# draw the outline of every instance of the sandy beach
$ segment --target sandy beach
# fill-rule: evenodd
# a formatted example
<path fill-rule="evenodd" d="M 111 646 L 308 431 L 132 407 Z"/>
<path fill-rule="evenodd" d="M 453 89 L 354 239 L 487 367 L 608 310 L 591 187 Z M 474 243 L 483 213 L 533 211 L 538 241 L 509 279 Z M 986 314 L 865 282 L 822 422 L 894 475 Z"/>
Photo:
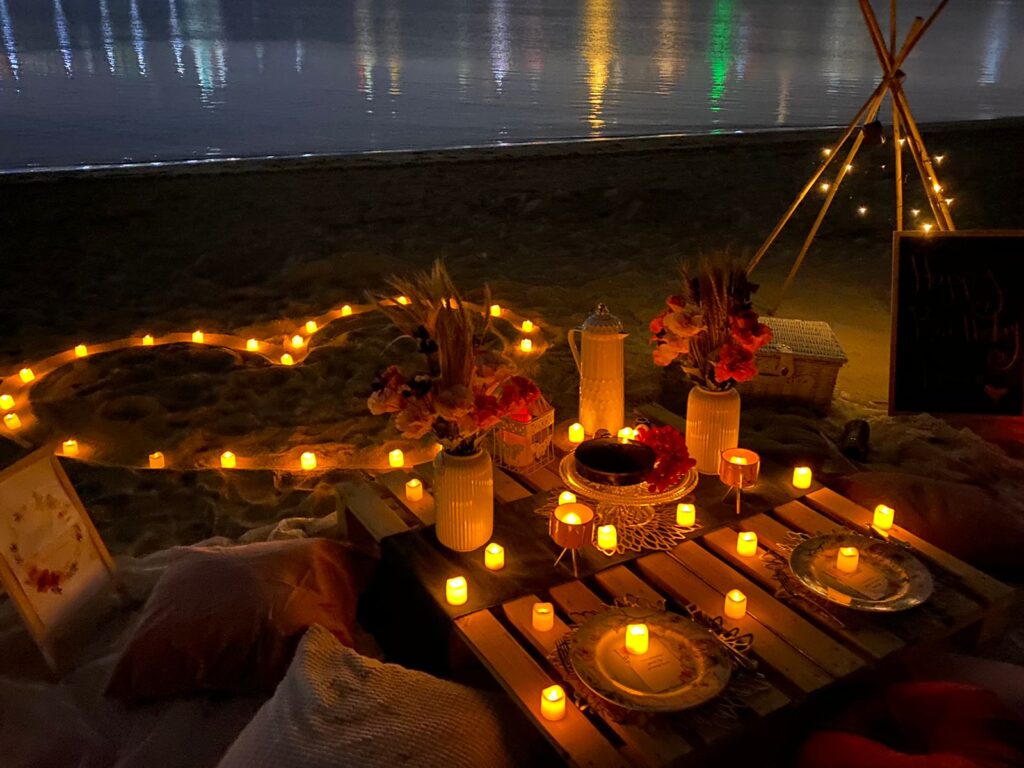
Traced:
<path fill-rule="evenodd" d="M 833 131 L 681 137 L 164 169 L 0 177 L 0 214 L 5 240 L 0 299 L 0 370 L 5 375 L 77 344 L 196 330 L 239 335 L 300 326 L 308 318 L 385 290 L 387 277 L 423 268 L 441 256 L 473 300 L 486 282 L 497 301 L 538 324 L 546 349 L 528 367 L 562 419 L 576 414 L 578 377 L 564 336 L 603 300 L 626 324 L 627 403 L 656 402 L 681 414 L 686 390 L 681 372 L 652 364 L 646 326 L 675 285 L 682 259 L 725 248 L 750 256 L 820 161 L 822 148 L 839 134 Z M 227 447 L 239 455 L 292 456 L 311 448 L 323 456 L 368 449 L 395 435 L 365 408 L 373 374 L 395 356 L 383 351 L 395 334 L 380 313 L 370 312 L 332 323 L 314 337 L 308 357 L 294 367 L 273 366 L 261 357 L 210 345 L 177 344 L 152 350 L 139 347 L 91 356 L 44 377 L 32 390 L 32 408 L 40 420 L 20 443 L 0 439 L 0 464 L 7 465 L 33 445 L 74 435 L 94 461 L 64 461 L 66 469 L 139 603 L 183 543 L 265 540 L 279 523 L 345 537 L 344 524 L 333 519 L 346 470 L 307 475 L 289 471 L 221 472 L 208 466 Z M 835 474 L 865 471 L 882 493 L 902 493 L 907 528 L 928 527 L 943 513 L 940 544 L 1020 582 L 1019 542 L 1024 540 L 1024 450 L 1019 443 L 1000 446 L 932 416 L 887 417 L 893 175 L 890 146 L 863 150 L 779 316 L 830 322 L 849 358 L 827 417 L 792 406 L 744 405 L 741 443 L 780 458 L 802 459 Z M 1019 155 L 1024 119 L 927 127 L 924 134 L 933 155 L 943 155 L 942 176 L 959 229 L 1009 229 L 1024 223 L 1024 166 Z M 46 673 L 12 605 L 0 604 L 0 641 L 12 712 L 22 706 L 21 679 L 42 679 Z M 823 197 L 815 192 L 756 272 L 758 308 L 770 308 Z M 92 690 L 111 660 L 111 642 L 128 617 L 124 610 L 95 643 L 68 686 L 41 686 L 38 704 Z M 832 445 L 848 418 L 870 420 L 873 453 L 857 466 L 841 460 Z M 1017 622 L 982 654 L 1024 664 L 1024 628 Z M 1002 516 L 1003 541 L 977 536 L 973 514 L 983 509 Z M 908 177 L 908 222 L 927 222 L 923 192 Z M 252 702 L 220 710 L 232 735 L 252 713 Z M 170 458 L 168 472 L 135 470 L 156 447 Z M 177 730 L 206 718 L 205 709 L 186 716 L 167 710 Z M 113 718 L 110 740 L 122 739 Z"/>
<path fill-rule="evenodd" d="M 537 321 L 549 348 L 530 371 L 561 414 L 575 412 L 577 378 L 564 334 L 604 300 L 632 332 L 627 342 L 627 399 L 634 404 L 655 400 L 682 411 L 683 376 L 651 365 L 645 325 L 659 309 L 682 259 L 723 248 L 752 254 L 820 160 L 822 148 L 838 135 L 833 131 L 660 138 L 195 167 L 164 171 L 113 171 L 6 177 L 0 181 L 8 277 L 0 285 L 0 364 L 9 371 L 82 342 L 93 344 L 125 336 L 202 329 L 244 335 L 249 327 L 285 320 L 299 326 L 305 318 L 383 289 L 388 275 L 416 270 L 443 256 L 457 280 L 471 291 L 488 282 L 496 300 Z M 45 426 L 32 440 L 74 435 L 108 464 L 138 464 L 156 444 L 185 467 L 203 463 L 197 457 L 230 445 L 238 452 L 282 453 L 300 445 L 365 447 L 381 439 L 386 420 L 369 417 L 364 398 L 392 333 L 379 315 L 368 314 L 332 326 L 317 336 L 305 364 L 288 370 L 221 349 L 184 346 L 112 353 L 62 369 L 35 388 L 32 401 Z M 890 146 L 863 149 L 779 316 L 830 321 L 851 362 L 840 373 L 834 422 L 855 413 L 884 411 L 887 390 L 893 184 Z M 170 543 L 194 542 L 200 532 L 234 534 L 289 510 L 273 480 L 224 480 L 217 472 L 190 489 L 158 490 L 167 480 L 146 479 L 147 493 L 129 493 L 116 469 L 81 468 L 85 497 L 129 527 L 111 535 L 113 551 L 146 552 Z M 959 228 L 1010 228 L 1024 220 L 1024 164 L 1015 161 L 1024 121 L 929 126 L 924 133 L 933 155 L 944 155 L 943 176 Z M 770 307 L 823 196 L 815 192 L 753 276 L 762 285 L 757 304 Z M 274 505 L 264 516 L 227 528 L 202 522 L 218 517 L 204 494 Z M 159 499 L 160 518 L 180 501 L 172 531 L 140 537 L 148 499 Z M 906 207 L 927 209 L 915 177 L 908 177 Z M 225 484 L 247 486 L 242 492 L 210 491 Z M 21 450 L 5 443 L 8 457 Z"/>

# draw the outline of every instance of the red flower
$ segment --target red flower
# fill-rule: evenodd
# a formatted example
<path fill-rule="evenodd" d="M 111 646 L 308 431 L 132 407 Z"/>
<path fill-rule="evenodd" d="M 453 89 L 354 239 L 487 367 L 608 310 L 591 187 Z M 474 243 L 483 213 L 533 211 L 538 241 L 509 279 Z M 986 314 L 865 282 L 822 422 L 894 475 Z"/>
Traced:
<path fill-rule="evenodd" d="M 655 451 L 656 459 L 654 467 L 645 478 L 648 484 L 648 490 L 653 493 L 665 491 L 677 484 L 696 463 L 690 456 L 683 435 L 671 426 L 651 427 L 643 425 L 638 430 L 637 440 L 649 446 Z"/>
<path fill-rule="evenodd" d="M 753 353 L 772 340 L 772 329 L 765 324 L 760 322 L 758 314 L 751 309 L 745 309 L 730 316 L 730 330 L 734 343 Z"/>
<path fill-rule="evenodd" d="M 726 343 L 720 348 L 714 370 L 714 378 L 721 385 L 731 379 L 737 383 L 745 382 L 754 378 L 758 373 L 754 358 L 753 352 L 741 346 L 731 343 Z"/>

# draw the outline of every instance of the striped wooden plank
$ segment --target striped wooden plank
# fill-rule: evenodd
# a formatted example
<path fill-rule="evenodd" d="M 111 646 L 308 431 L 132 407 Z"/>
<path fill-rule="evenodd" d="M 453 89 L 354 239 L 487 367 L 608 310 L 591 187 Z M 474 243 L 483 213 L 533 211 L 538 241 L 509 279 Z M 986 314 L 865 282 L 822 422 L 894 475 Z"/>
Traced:
<path fill-rule="evenodd" d="M 405 486 L 407 481 L 419 475 L 404 470 L 385 473 L 378 477 L 379 483 L 390 492 L 397 503 L 406 509 L 419 520 L 421 524 L 426 526 L 433 525 L 435 521 L 434 497 L 426 490 L 428 486 L 425 482 L 423 497 L 420 501 L 411 501 L 406 498 Z"/>
<path fill-rule="evenodd" d="M 412 527 L 408 521 L 403 519 L 393 507 L 382 498 L 379 486 L 371 482 L 359 480 L 343 483 L 335 489 L 339 503 L 339 509 L 348 509 L 377 542 L 388 536 L 409 531 Z"/>
<path fill-rule="evenodd" d="M 657 766 L 669 764 L 680 759 L 691 751 L 690 745 L 678 734 L 664 727 L 652 726 L 645 729 L 608 721 L 608 725 L 616 732 L 626 745 L 626 752 L 631 762 L 644 765 Z M 558 641 L 570 628 L 556 616 L 553 629 L 542 633 L 534 629 L 532 623 L 533 604 L 539 601 L 535 595 L 529 595 L 505 604 L 502 608 L 510 622 L 537 651 L 547 657 L 554 652 Z"/>
<path fill-rule="evenodd" d="M 648 556 L 646 575 L 653 571 L 665 579 L 660 584 L 671 597 L 681 604 L 696 603 L 699 608 L 712 615 L 720 614 L 723 600 L 720 596 L 708 597 L 711 593 L 706 587 L 690 589 L 686 598 L 677 587 L 683 582 L 670 571 L 681 567 L 665 555 Z M 618 566 L 597 574 L 596 579 L 603 589 L 612 595 L 620 597 L 631 595 L 651 601 L 662 599 L 662 595 L 624 566 Z M 771 684 L 767 689 L 756 694 L 747 702 L 753 711 L 763 717 L 790 704 L 790 697 Z M 744 624 L 740 631 L 750 631 L 750 622 L 741 619 L 736 625 Z M 755 657 L 764 658 L 759 652 L 755 635 Z M 663 569 L 659 557 L 668 561 L 667 566 Z M 774 653 L 769 648 L 767 656 L 772 657 Z M 712 607 L 712 603 L 717 603 L 717 608 Z M 640 561 L 642 571 L 644 561 Z"/>
<path fill-rule="evenodd" d="M 544 719 L 540 713 L 540 692 L 554 682 L 487 609 L 456 619 L 455 625 L 467 644 L 484 665 L 504 687 L 564 758 L 573 765 L 588 768 L 618 767 L 628 765 L 618 750 L 587 718 L 571 701 L 567 701 L 565 719 L 554 722 Z"/>
<path fill-rule="evenodd" d="M 550 593 L 551 599 L 561 610 L 575 621 L 581 620 L 586 614 L 603 610 L 607 606 L 600 598 L 579 581 L 573 581 L 551 588 Z"/>
<path fill-rule="evenodd" d="M 759 606 L 749 603 L 750 612 L 742 619 L 724 619 L 725 626 L 738 628 L 741 633 L 750 632 L 754 639 L 753 650 L 770 676 L 788 692 L 801 696 L 818 690 L 833 682 L 834 678 L 759 621 L 755 610 Z M 660 553 L 642 558 L 637 561 L 643 575 L 669 594 L 674 599 L 684 604 L 692 602 L 709 615 L 720 616 L 723 612 L 724 594 L 708 585 L 670 555 Z"/>
<path fill-rule="evenodd" d="M 863 668 L 865 661 L 812 624 L 732 567 L 694 542 L 684 542 L 669 553 L 723 595 L 733 588 L 738 588 L 748 596 L 748 610 L 762 623 L 835 678 L 842 678 Z M 735 531 L 723 534 L 732 538 L 733 551 L 735 551 Z"/>
<path fill-rule="evenodd" d="M 773 591 L 778 587 L 774 573 L 761 557 L 741 557 L 736 552 L 736 529 L 721 529 L 701 538 L 700 543 L 765 589 Z M 868 626 L 856 621 L 857 617 L 849 617 L 844 625 L 838 627 L 833 623 L 823 622 L 824 627 L 848 642 L 869 658 L 877 660 L 905 647 L 905 643 L 897 636 L 878 627 Z M 785 539 L 785 527 L 763 515 L 758 515 L 743 521 L 742 528 L 758 535 L 759 544 L 765 545 L 764 549 L 778 552 L 779 541 Z M 804 614 L 812 619 L 820 618 L 812 610 Z M 801 603 L 797 602 L 792 604 L 795 611 Z"/>
<path fill-rule="evenodd" d="M 825 627 L 846 640 L 871 658 L 881 659 L 904 648 L 906 643 L 898 636 L 880 626 L 873 616 L 843 616 L 843 626 L 838 627 L 826 620 L 822 620 Z M 700 543 L 769 590 L 777 589 L 774 574 L 762 558 L 741 557 L 735 553 L 736 531 L 731 529 L 724 529 L 701 539 Z M 767 550 L 786 556 L 787 533 L 790 529 L 762 514 L 745 519 L 741 527 L 757 534 L 759 543 Z M 815 620 L 819 620 L 820 616 L 812 610 L 807 610 L 806 615 Z M 797 601 L 793 605 L 798 607 L 802 604 Z"/>
<path fill-rule="evenodd" d="M 981 598 L 985 603 L 1009 606 L 1014 597 L 1014 589 L 895 524 L 891 532 L 893 537 L 907 543 L 920 555 L 957 577 L 968 591 Z M 805 497 L 810 505 L 860 532 L 866 532 L 873 519 L 873 512 L 827 488 L 823 488 Z"/>
<path fill-rule="evenodd" d="M 496 464 L 494 464 L 493 481 L 494 479 L 494 491 L 495 497 L 499 502 L 507 503 L 516 501 L 533 496 L 533 492 Z"/>

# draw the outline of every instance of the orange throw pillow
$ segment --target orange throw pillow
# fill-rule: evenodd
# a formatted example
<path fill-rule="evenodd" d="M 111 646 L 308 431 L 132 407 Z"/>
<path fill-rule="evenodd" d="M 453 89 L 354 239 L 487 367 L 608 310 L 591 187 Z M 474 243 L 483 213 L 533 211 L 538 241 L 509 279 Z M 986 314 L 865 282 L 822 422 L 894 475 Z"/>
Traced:
<path fill-rule="evenodd" d="M 310 626 L 321 625 L 342 643 L 351 647 L 358 628 L 356 617 L 357 600 L 367 571 L 365 560 L 339 543 L 322 539 L 300 539 L 227 547 L 194 547 L 167 569 L 155 587 L 118 660 L 107 688 L 107 694 L 125 700 L 144 700 L 209 691 L 243 693 L 273 690 L 287 669 L 299 639 Z"/>

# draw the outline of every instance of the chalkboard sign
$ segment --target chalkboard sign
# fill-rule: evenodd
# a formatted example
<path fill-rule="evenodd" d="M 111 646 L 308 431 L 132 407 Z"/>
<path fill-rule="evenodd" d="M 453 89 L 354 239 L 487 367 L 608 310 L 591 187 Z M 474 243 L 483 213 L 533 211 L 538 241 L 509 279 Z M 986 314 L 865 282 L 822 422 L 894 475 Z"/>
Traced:
<path fill-rule="evenodd" d="M 1002 232 L 896 233 L 894 239 L 892 342 L 890 373 L 890 413 L 928 412 L 933 413 L 1023 417 L 1024 409 L 1024 231 Z"/>

